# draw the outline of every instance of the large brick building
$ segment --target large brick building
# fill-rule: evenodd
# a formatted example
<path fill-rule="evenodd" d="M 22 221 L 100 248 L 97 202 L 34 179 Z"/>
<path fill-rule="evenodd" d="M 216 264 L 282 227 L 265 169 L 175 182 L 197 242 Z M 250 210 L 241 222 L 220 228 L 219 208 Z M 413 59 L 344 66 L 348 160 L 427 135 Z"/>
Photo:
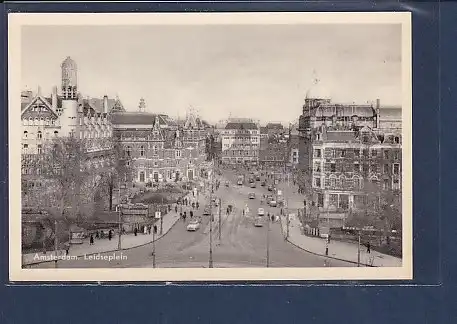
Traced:
<path fill-rule="evenodd" d="M 115 140 L 120 142 L 125 156 L 129 158 L 133 172 L 131 178 L 124 180 L 142 184 L 158 182 L 169 182 L 198 179 L 206 169 L 206 140 L 208 133 L 208 125 L 193 114 L 189 114 L 183 123 L 178 123 L 167 116 L 162 114 L 152 114 L 144 111 L 145 102 L 141 99 L 139 111 L 135 112 L 120 111 L 112 114 L 111 119 L 113 124 Z"/>

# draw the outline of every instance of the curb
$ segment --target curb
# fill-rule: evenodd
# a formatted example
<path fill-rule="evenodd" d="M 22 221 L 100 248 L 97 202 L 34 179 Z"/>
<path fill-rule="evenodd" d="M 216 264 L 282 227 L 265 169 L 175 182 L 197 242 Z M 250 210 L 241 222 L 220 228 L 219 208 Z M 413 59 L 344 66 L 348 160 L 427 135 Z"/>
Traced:
<path fill-rule="evenodd" d="M 88 253 L 83 255 L 77 255 L 74 257 L 81 257 L 85 255 L 89 256 L 104 253 L 116 252 L 121 251 L 127 251 L 136 248 L 140 247 L 156 242 L 168 234 L 171 230 L 178 222 L 180 218 L 178 216 L 176 219 L 169 228 L 166 232 L 159 237 L 154 240 L 134 246 L 126 248 L 117 249 L 111 250 L 101 251 L 92 253 Z M 48 261 L 43 261 L 35 262 L 24 264 L 21 266 L 24 267 L 31 266 L 41 264 L 52 262 L 56 262 L 56 260 L 46 260 Z"/>
<path fill-rule="evenodd" d="M 360 263 L 353 261 L 335 257 L 325 255 L 325 254 L 318 253 L 310 251 L 302 247 L 297 244 L 292 242 L 287 238 L 284 236 L 287 242 L 296 247 L 308 253 L 319 256 L 324 257 L 335 260 L 346 262 L 353 264 L 359 264 L 368 267 L 379 267 L 377 266 L 371 265 L 361 262 Z M 283 232 L 283 224 L 282 217 L 280 217 L 281 229 Z"/>

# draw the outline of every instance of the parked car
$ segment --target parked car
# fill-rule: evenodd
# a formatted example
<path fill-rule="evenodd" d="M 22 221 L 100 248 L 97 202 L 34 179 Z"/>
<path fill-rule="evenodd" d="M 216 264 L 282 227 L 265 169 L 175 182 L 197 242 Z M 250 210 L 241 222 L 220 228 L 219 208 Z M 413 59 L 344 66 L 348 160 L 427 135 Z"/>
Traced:
<path fill-rule="evenodd" d="M 276 207 L 277 205 L 277 204 L 276 200 L 272 199 L 274 200 L 270 200 L 269 203 L 270 207 Z"/>
<path fill-rule="evenodd" d="M 255 197 L 255 193 L 251 192 L 250 194 L 249 192 L 248 198 L 251 199 L 255 199 L 256 195 Z"/>
<path fill-rule="evenodd" d="M 266 182 L 264 181 L 262 182 L 261 183 L 262 188 L 263 187 L 266 186 Z"/>
<path fill-rule="evenodd" d="M 256 217 L 255 221 L 254 222 L 254 226 L 257 227 L 262 227 L 263 225 L 262 218 L 260 217 Z"/>
<path fill-rule="evenodd" d="M 256 188 L 256 183 L 255 182 L 251 182 L 250 184 L 250 188 Z"/>
<path fill-rule="evenodd" d="M 273 191 L 273 186 L 271 185 L 268 186 L 268 191 Z"/>
<path fill-rule="evenodd" d="M 205 206 L 204 210 L 203 215 L 210 215 L 211 213 L 211 208 L 208 204 L 207 206 Z"/>
<path fill-rule="evenodd" d="M 258 208 L 258 214 L 257 212 L 258 216 L 264 216 L 265 214 L 265 212 L 263 208 Z"/>
<path fill-rule="evenodd" d="M 242 180 L 238 180 L 237 183 L 237 185 L 243 185 L 243 181 Z"/>
<path fill-rule="evenodd" d="M 187 231 L 197 231 L 200 227 L 200 222 L 197 220 L 192 220 L 187 226 Z"/>

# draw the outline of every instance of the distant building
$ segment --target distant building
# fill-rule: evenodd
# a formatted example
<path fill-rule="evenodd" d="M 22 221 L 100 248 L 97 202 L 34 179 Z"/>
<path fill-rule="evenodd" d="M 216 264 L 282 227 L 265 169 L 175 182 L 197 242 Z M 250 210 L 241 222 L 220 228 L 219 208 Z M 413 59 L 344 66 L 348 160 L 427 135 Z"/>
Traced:
<path fill-rule="evenodd" d="M 222 138 L 222 163 L 229 164 L 257 164 L 259 160 L 260 134 L 259 128 L 257 124 L 251 121 L 241 121 L 237 120 L 228 122 L 221 134 Z"/>
<path fill-rule="evenodd" d="M 298 167 L 299 161 L 299 143 L 300 143 L 298 135 L 292 135 L 290 136 L 289 145 L 289 150 L 288 163 L 294 168 Z"/>

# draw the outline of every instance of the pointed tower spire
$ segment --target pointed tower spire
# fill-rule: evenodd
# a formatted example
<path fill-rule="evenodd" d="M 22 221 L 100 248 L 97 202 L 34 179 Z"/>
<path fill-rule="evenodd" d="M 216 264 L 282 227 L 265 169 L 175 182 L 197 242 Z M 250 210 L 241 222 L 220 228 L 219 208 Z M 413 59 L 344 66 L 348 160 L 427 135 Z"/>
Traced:
<path fill-rule="evenodd" d="M 145 112 L 146 105 L 145 102 L 144 98 L 141 98 L 139 104 L 139 111 L 141 112 Z"/>

